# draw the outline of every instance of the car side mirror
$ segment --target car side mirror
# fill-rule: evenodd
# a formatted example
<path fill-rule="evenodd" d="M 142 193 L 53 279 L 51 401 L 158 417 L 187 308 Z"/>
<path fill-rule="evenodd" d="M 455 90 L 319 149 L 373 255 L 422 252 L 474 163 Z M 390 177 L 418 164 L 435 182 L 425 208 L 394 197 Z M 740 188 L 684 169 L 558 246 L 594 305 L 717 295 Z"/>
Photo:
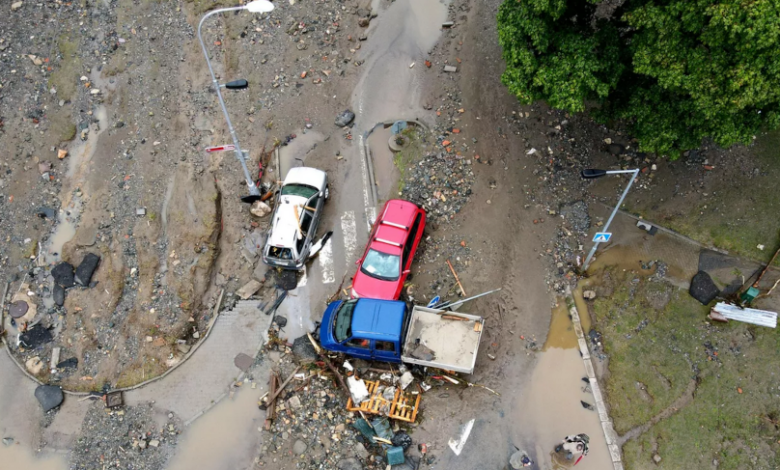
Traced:
<path fill-rule="evenodd" d="M 324 195 L 324 194 L 321 190 L 319 193 L 319 197 L 323 197 Z"/>
<path fill-rule="evenodd" d="M 403 274 L 406 275 L 410 274 L 411 271 L 409 270 L 405 270 L 404 269 Z"/>

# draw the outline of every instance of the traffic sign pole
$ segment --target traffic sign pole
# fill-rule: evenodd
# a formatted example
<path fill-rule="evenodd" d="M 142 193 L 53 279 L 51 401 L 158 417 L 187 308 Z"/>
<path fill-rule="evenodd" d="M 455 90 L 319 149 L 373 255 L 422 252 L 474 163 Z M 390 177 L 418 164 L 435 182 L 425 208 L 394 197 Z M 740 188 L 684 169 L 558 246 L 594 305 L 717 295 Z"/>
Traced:
<path fill-rule="evenodd" d="M 623 192 L 617 204 L 611 214 L 603 229 L 603 233 L 609 233 L 608 230 L 611 223 L 624 200 L 639 172 L 639 168 L 634 170 L 628 170 L 608 171 L 607 174 L 616 174 L 631 173 L 631 179 Z M 586 258 L 582 268 L 582 272 L 586 272 L 589 265 L 598 248 L 600 241 L 594 241 L 594 245 Z M 606 238 L 609 240 L 610 236 Z"/>

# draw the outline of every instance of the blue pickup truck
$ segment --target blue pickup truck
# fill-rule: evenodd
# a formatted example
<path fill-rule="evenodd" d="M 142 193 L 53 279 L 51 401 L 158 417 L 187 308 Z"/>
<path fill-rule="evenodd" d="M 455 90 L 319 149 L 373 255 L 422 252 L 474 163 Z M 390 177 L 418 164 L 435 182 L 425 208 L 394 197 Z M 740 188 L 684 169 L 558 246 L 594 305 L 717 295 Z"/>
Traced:
<path fill-rule="evenodd" d="M 470 374 L 474 369 L 485 319 L 479 316 L 417 306 L 410 307 L 405 302 L 360 298 L 343 301 L 335 301 L 329 304 L 324 314 L 320 329 L 321 346 L 327 350 L 367 360 L 373 360 L 385 362 L 414 364 Z"/>

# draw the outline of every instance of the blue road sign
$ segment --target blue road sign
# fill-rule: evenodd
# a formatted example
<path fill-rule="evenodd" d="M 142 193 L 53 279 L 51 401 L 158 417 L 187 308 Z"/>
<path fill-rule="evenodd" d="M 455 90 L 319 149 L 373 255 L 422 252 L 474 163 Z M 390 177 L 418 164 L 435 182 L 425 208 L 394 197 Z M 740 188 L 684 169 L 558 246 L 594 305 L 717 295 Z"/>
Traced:
<path fill-rule="evenodd" d="M 596 232 L 593 238 L 593 242 L 600 243 L 604 242 L 608 242 L 611 238 L 612 234 L 611 232 Z"/>
<path fill-rule="evenodd" d="M 432 308 L 437 304 L 440 302 L 440 296 L 436 296 L 428 303 L 427 307 L 430 308 Z"/>

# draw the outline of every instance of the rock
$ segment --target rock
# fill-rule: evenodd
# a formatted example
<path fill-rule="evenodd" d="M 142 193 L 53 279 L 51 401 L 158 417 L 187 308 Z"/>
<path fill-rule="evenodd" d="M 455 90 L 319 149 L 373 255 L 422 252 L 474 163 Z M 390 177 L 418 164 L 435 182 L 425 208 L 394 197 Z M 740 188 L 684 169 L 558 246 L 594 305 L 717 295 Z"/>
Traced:
<path fill-rule="evenodd" d="M 252 279 L 247 283 L 239 289 L 237 290 L 236 294 L 243 300 L 247 300 L 259 290 L 262 285 L 258 280 Z"/>
<path fill-rule="evenodd" d="M 76 369 L 78 366 L 78 359 L 74 357 L 73 357 L 60 362 L 57 364 L 57 368 L 60 369 Z"/>
<path fill-rule="evenodd" d="M 293 353 L 298 360 L 302 362 L 312 362 L 317 360 L 317 354 L 307 336 L 304 335 L 294 340 L 292 350 Z"/>
<path fill-rule="evenodd" d="M 261 218 L 267 216 L 271 211 L 271 207 L 263 201 L 255 201 L 252 205 L 250 209 L 250 213 L 256 217 Z"/>
<path fill-rule="evenodd" d="M 66 294 L 66 292 L 64 288 L 58 284 L 55 284 L 53 290 L 53 300 L 56 305 L 61 307 L 64 305 Z"/>
<path fill-rule="evenodd" d="M 150 447 L 154 447 L 156 448 L 159 446 L 160 442 L 160 441 L 156 439 L 151 439 L 148 444 Z"/>
<path fill-rule="evenodd" d="M 456 66 L 446 65 L 444 67 L 444 72 L 450 73 L 454 73 L 457 72 L 457 68 Z"/>
<path fill-rule="evenodd" d="M 660 464 L 662 460 L 661 456 L 658 454 L 654 454 L 652 457 L 653 460 L 655 464 Z"/>
<path fill-rule="evenodd" d="M 357 442 L 354 447 L 353 449 L 355 453 L 361 460 L 365 460 L 368 459 L 369 455 L 370 455 L 363 444 L 359 442 Z"/>
<path fill-rule="evenodd" d="M 366 17 L 364 18 L 360 18 L 358 21 L 358 25 L 361 27 L 368 27 L 370 23 L 370 17 Z"/>
<path fill-rule="evenodd" d="M 187 354 L 190 351 L 191 347 L 191 346 L 185 343 L 178 343 L 177 346 L 177 350 L 183 354 Z"/>
<path fill-rule="evenodd" d="M 349 458 L 347 459 L 343 459 L 338 462 L 337 466 L 339 470 L 361 470 L 364 468 L 357 459 L 353 458 Z"/>
<path fill-rule="evenodd" d="M 14 11 L 18 10 L 19 9 L 23 6 L 23 2 L 21 1 L 20 1 L 13 3 L 11 6 L 11 10 Z"/>
<path fill-rule="evenodd" d="M 57 155 L 58 159 L 62 160 L 63 159 L 69 155 L 68 151 L 64 149 L 58 149 Z"/>
<path fill-rule="evenodd" d="M 26 369 L 33 375 L 36 375 L 40 373 L 43 367 L 43 363 L 40 358 L 41 357 L 36 356 L 27 360 L 25 364 Z"/>
<path fill-rule="evenodd" d="M 287 324 L 288 321 L 286 317 L 280 315 L 276 315 L 273 320 L 280 328 L 284 328 Z"/>
<path fill-rule="evenodd" d="M 587 290 L 583 292 L 583 298 L 587 300 L 592 300 L 596 298 L 596 292 L 592 290 Z"/>
<path fill-rule="evenodd" d="M 300 440 L 296 440 L 293 446 L 293 451 L 294 455 L 298 456 L 306 452 L 308 445 L 304 442 Z"/>
<path fill-rule="evenodd" d="M 9 446 L 13 444 L 14 442 L 14 438 L 10 437 L 6 437 L 2 439 L 2 441 L 5 446 Z"/>
<path fill-rule="evenodd" d="M 81 263 L 76 269 L 75 274 L 75 281 L 86 287 L 90 284 L 92 277 L 100 262 L 100 257 L 93 253 L 87 253 Z"/>
<path fill-rule="evenodd" d="M 53 338 L 50 331 L 41 324 L 39 323 L 30 328 L 24 333 L 19 336 L 20 342 L 24 344 L 26 348 L 34 349 L 47 343 L 52 341 Z"/>
<path fill-rule="evenodd" d="M 708 273 L 704 271 L 700 271 L 692 278 L 689 291 L 690 295 L 704 305 L 707 305 L 713 301 L 720 293 L 720 291 Z"/>
<path fill-rule="evenodd" d="M 344 127 L 349 125 L 355 120 L 355 114 L 349 110 L 345 110 L 339 114 L 335 120 L 335 125 L 339 127 Z"/>
<path fill-rule="evenodd" d="M 200 333 L 197 331 L 195 331 L 192 336 L 193 336 L 194 339 L 199 339 L 200 337 Z"/>
<path fill-rule="evenodd" d="M 66 262 L 62 262 L 56 266 L 51 270 L 51 274 L 57 284 L 66 289 L 71 287 L 75 285 L 74 280 L 74 269 L 71 264 Z"/>
<path fill-rule="evenodd" d="M 44 412 L 48 412 L 50 410 L 59 406 L 63 402 L 64 396 L 62 390 L 59 386 L 47 385 L 41 385 L 36 388 L 34 395 L 38 400 L 42 407 Z"/>
<path fill-rule="evenodd" d="M 139 440 L 138 444 L 140 449 L 144 450 L 147 446 L 147 442 L 144 440 Z"/>
<path fill-rule="evenodd" d="M 297 395 L 293 395 L 292 397 L 288 399 L 288 405 L 293 409 L 300 409 L 302 406 L 300 399 Z"/>

